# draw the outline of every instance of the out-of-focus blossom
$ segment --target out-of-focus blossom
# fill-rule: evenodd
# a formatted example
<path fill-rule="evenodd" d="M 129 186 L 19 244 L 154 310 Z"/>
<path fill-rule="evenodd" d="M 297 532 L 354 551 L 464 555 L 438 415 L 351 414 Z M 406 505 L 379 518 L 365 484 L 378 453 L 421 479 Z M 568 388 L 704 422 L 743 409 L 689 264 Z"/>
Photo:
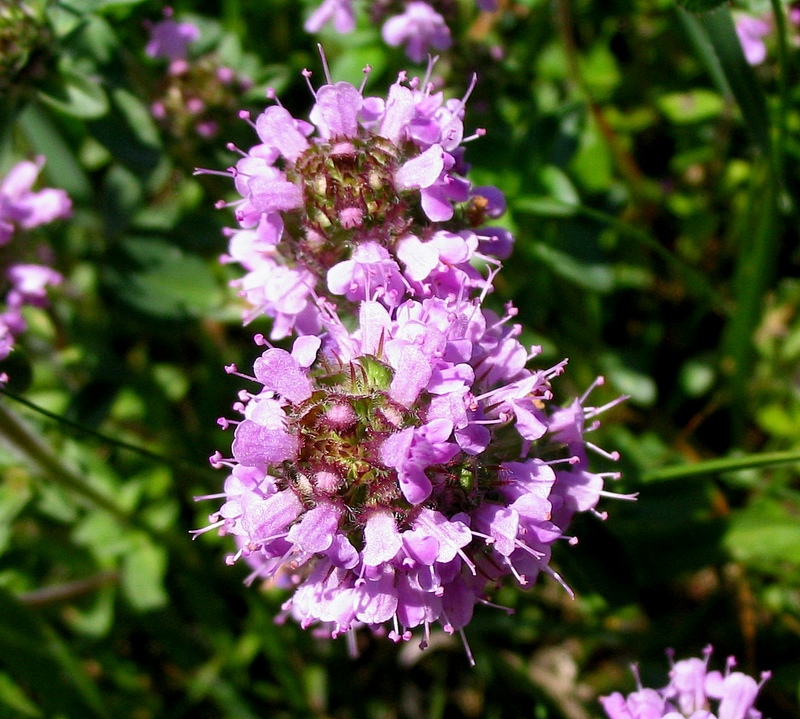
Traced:
<path fill-rule="evenodd" d="M 318 33 L 326 24 L 331 23 L 336 31 L 341 34 L 351 33 L 355 28 L 356 22 L 353 0 L 324 0 L 320 6 L 310 15 L 304 25 L 305 32 Z"/>
<path fill-rule="evenodd" d="M 164 9 L 164 19 L 149 26 L 150 37 L 145 49 L 147 55 L 154 58 L 163 58 L 172 61 L 187 59 L 189 45 L 200 38 L 200 30 L 195 24 L 188 22 L 178 22 L 173 19 L 173 11 L 170 6 Z"/>
<path fill-rule="evenodd" d="M 392 47 L 405 46 L 406 55 L 414 62 L 422 62 L 428 55 L 431 49 L 442 51 L 448 49 L 452 43 L 450 31 L 441 15 L 425 2 L 410 2 L 402 14 L 389 18 L 384 24 L 382 30 L 383 40 Z"/>
<path fill-rule="evenodd" d="M 667 686 L 658 690 L 642 687 L 637 675 L 638 690 L 625 697 L 619 691 L 599 699 L 609 719 L 761 719 L 762 714 L 754 706 L 760 688 L 770 676 L 769 672 L 763 672 L 759 682 L 742 672 L 732 671 L 736 664 L 734 657 L 728 657 L 724 674 L 718 671 L 708 671 L 708 664 L 712 651 L 710 646 L 704 650 L 702 658 L 691 658 L 675 662 L 671 669 Z"/>
<path fill-rule="evenodd" d="M 170 60 L 168 68 L 151 104 L 151 114 L 173 137 L 184 143 L 189 136 L 206 140 L 216 137 L 220 121 L 233 118 L 240 102 L 241 93 L 249 89 L 252 83 L 249 78 L 243 77 L 231 68 L 220 65 L 219 60 L 212 52 L 189 59 L 189 45 L 200 38 L 200 29 L 192 23 L 175 21 L 172 16 L 172 8 L 167 8 L 164 12 L 166 18 L 150 27 L 151 38 L 145 49 L 146 54 L 154 58 Z"/>
<path fill-rule="evenodd" d="M 735 13 L 735 27 L 747 62 L 752 65 L 759 65 L 766 59 L 767 51 L 764 39 L 772 30 L 771 16 L 755 16 L 744 13 Z"/>
<path fill-rule="evenodd" d="M 15 339 L 27 327 L 22 311 L 25 305 L 44 307 L 47 303 L 46 288 L 61 284 L 62 278 L 59 273 L 47 266 L 37 263 L 26 262 L 21 258 L 31 254 L 31 247 L 15 239 L 15 234 L 20 230 L 29 230 L 71 215 L 71 201 L 64 190 L 50 188 L 34 191 L 33 187 L 45 162 L 44 157 L 39 157 L 34 161 L 23 161 L 14 166 L 0 183 L 0 242 L 2 257 L 0 264 L 4 267 L 3 307 L 0 313 L 0 359 L 6 358 L 13 348 Z"/>
<path fill-rule="evenodd" d="M 69 217 L 71 213 L 71 201 L 64 190 L 48 188 L 33 192 L 33 186 L 45 162 L 45 158 L 40 156 L 34 161 L 23 161 L 14 166 L 0 183 L 0 245 L 8 243 L 13 235 L 15 226 L 26 230 L 51 222 L 55 219 Z"/>
<path fill-rule="evenodd" d="M 394 2 L 386 0 L 375 0 L 370 3 L 363 3 L 367 8 L 367 15 L 374 26 L 381 27 L 383 40 L 389 45 L 395 47 L 403 46 L 409 59 L 415 62 L 424 62 L 431 51 L 444 51 L 450 48 L 453 42 L 449 25 L 456 17 L 456 4 L 449 0 L 402 0 Z M 330 22 L 338 33 L 349 33 L 356 27 L 356 14 L 353 0 L 324 0 L 309 17 L 304 26 L 308 33 L 317 33 Z M 498 8 L 498 0 L 476 0 L 475 4 L 478 10 L 484 12 L 495 12 Z"/>

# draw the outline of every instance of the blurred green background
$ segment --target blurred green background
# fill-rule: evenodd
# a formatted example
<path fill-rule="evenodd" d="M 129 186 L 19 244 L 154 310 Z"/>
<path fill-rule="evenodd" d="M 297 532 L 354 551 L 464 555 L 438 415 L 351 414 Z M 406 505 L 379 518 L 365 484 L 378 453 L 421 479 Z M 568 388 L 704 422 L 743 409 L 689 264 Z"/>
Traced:
<path fill-rule="evenodd" d="M 43 184 L 66 189 L 74 200 L 74 218 L 32 233 L 51 246 L 67 284 L 53 293 L 50 309 L 29 311 L 30 330 L 2 368 L 12 377 L 0 406 L 0 717 L 161 718 L 260 717 L 562 719 L 600 717 L 597 695 L 636 688 L 628 665 L 638 662 L 645 687 L 666 683 L 668 646 L 684 658 L 713 643 L 715 669 L 732 653 L 746 672 L 773 671 L 757 705 L 771 719 L 797 717 L 800 682 L 800 259 L 798 251 L 799 30 L 786 19 L 788 3 L 736 2 L 734 12 L 782 13 L 767 41 L 768 60 L 751 68 L 741 55 L 729 5 L 693 15 L 669 0 L 504 0 L 498 13 L 478 16 L 472 0 L 455 0 L 454 45 L 435 66 L 450 95 L 460 97 L 475 71 L 479 82 L 467 106 L 466 127 L 488 130 L 467 149 L 473 184 L 495 184 L 506 193 L 510 209 L 501 221 L 516 234 L 515 252 L 497 279 L 496 307 L 512 299 L 527 330 L 523 341 L 544 346 L 543 367 L 569 356 L 568 372 L 556 384 L 557 399 L 568 402 L 602 373 L 608 382 L 592 396 L 597 405 L 626 393 L 631 399 L 605 415 L 596 443 L 621 452 L 623 478 L 609 490 L 640 493 L 637 503 L 603 500 L 607 521 L 584 516 L 570 529 L 580 543 L 558 547 L 555 564 L 577 597 L 547 578 L 527 593 L 507 586 L 495 598 L 515 613 L 481 607 L 466 631 L 478 665 L 470 670 L 458 640 L 438 633 L 426 652 L 361 633 L 358 658 L 349 659 L 344 641 L 319 640 L 293 623 L 274 623 L 285 596 L 280 589 L 242 586 L 247 568 L 224 566 L 229 541 L 206 534 L 192 543 L 188 531 L 205 525 L 210 507 L 191 498 L 219 491 L 225 472 L 211 470 L 205 458 L 231 443 L 215 419 L 228 413 L 242 382 L 222 371 L 230 361 L 245 366 L 259 353 L 251 337 L 270 328 L 262 319 L 243 329 L 239 301 L 227 284 L 238 271 L 218 263 L 233 214 L 213 204 L 234 194 L 226 178 L 192 174 L 195 167 L 223 169 L 233 162 L 226 142 L 249 148 L 256 138 L 237 110 L 261 111 L 268 85 L 299 118 L 313 102 L 300 70 L 323 77 L 315 43 L 301 25 L 316 2 L 292 0 L 175 0 L 175 16 L 201 27 L 190 59 L 218 135 L 204 139 L 178 101 L 164 122 L 151 117 L 150 103 L 176 92 L 165 75 L 165 63 L 146 57 L 147 23 L 161 20 L 163 3 L 140 0 L 0 0 L 0 176 L 21 158 L 47 155 Z M 358 84 L 369 63 L 368 93 L 382 95 L 408 61 L 362 17 L 354 35 L 321 34 L 334 78 Z M 227 66 L 253 81 L 251 90 L 226 93 L 208 83 L 208 67 Z"/>

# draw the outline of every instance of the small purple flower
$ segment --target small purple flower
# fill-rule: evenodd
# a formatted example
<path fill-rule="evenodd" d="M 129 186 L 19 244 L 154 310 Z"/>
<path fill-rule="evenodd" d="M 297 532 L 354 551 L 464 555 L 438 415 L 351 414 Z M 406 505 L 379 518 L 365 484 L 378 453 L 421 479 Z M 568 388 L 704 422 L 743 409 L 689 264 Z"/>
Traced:
<path fill-rule="evenodd" d="M 145 48 L 145 53 L 152 58 L 161 58 L 173 61 L 186 60 L 188 53 L 188 45 L 200 39 L 200 30 L 195 24 L 188 22 L 178 22 L 173 19 L 173 11 L 171 7 L 165 7 L 163 13 L 165 18 L 149 27 L 150 38 Z"/>
<path fill-rule="evenodd" d="M 32 188 L 45 162 L 45 158 L 40 156 L 34 161 L 23 161 L 14 166 L 0 183 L 0 245 L 6 244 L 12 237 L 15 224 L 23 229 L 31 229 L 71 215 L 71 201 L 64 190 L 48 188 L 34 192 Z"/>
<path fill-rule="evenodd" d="M 326 24 L 331 23 L 336 31 L 341 34 L 351 33 L 355 28 L 356 23 L 353 0 L 323 0 L 319 7 L 309 16 L 304 25 L 305 32 L 318 33 Z"/>
<path fill-rule="evenodd" d="M 731 671 L 736 664 L 734 657 L 728 658 L 724 675 L 718 671 L 708 671 L 708 664 L 712 651 L 710 646 L 703 651 L 703 658 L 691 658 L 673 663 L 668 686 L 658 690 L 643 688 L 639 684 L 639 689 L 625 697 L 619 691 L 599 699 L 609 719 L 716 719 L 761 719 L 761 713 L 754 706 L 759 690 L 770 676 L 769 672 L 762 673 L 760 682 L 741 672 Z"/>
<path fill-rule="evenodd" d="M 743 13 L 735 13 L 735 28 L 741 44 L 747 62 L 752 65 L 759 65 L 766 59 L 767 51 L 764 39 L 772 30 L 771 16 L 756 16 Z"/>
<path fill-rule="evenodd" d="M 405 45 L 406 54 L 411 61 L 420 63 L 425 60 L 431 48 L 438 50 L 446 50 L 451 46 L 452 42 L 450 31 L 441 15 L 425 2 L 414 1 L 407 4 L 404 12 L 400 15 L 389 18 L 384 24 L 382 30 L 383 40 L 389 45 L 395 47 Z"/>

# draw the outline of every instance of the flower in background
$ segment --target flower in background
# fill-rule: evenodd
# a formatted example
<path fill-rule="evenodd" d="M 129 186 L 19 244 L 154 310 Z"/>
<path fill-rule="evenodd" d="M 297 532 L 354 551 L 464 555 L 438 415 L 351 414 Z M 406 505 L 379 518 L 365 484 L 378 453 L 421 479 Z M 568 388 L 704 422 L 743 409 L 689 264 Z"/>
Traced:
<path fill-rule="evenodd" d="M 408 58 L 413 62 L 424 62 L 431 50 L 445 51 L 452 46 L 451 32 L 448 22 L 455 19 L 456 9 L 452 0 L 374 0 L 369 6 L 368 15 L 373 26 L 382 26 L 382 39 L 391 47 L 404 46 Z M 324 0 L 309 17 L 303 27 L 310 33 L 317 33 L 330 22 L 338 33 L 349 33 L 356 27 L 356 19 L 353 0 Z M 477 9 L 482 12 L 492 12 L 498 9 L 497 0 L 476 0 Z"/>
<path fill-rule="evenodd" d="M 747 62 L 752 65 L 760 65 L 766 58 L 767 50 L 764 38 L 772 31 L 772 19 L 770 15 L 755 16 L 744 13 L 735 13 L 735 28 L 741 44 Z"/>
<path fill-rule="evenodd" d="M 501 319 L 465 293 L 407 301 L 390 309 L 373 300 L 359 303 L 357 329 L 350 333 L 334 313 L 326 315 L 324 335 L 298 337 L 291 351 L 270 347 L 256 360 L 250 380 L 261 388 L 242 392 L 235 408 L 241 419 L 220 419 L 222 427 L 235 427 L 231 458 L 211 457 L 214 466 L 230 468 L 223 492 L 224 503 L 199 533 L 216 528 L 237 538 L 238 551 L 228 558 L 229 564 L 245 557 L 254 569 L 250 579 L 279 577 L 295 591 L 284 607 L 287 614 L 333 638 L 364 624 L 377 631 L 388 625 L 391 640 L 410 640 L 414 628 L 422 627 L 422 646 L 428 643 L 431 625 L 438 622 L 446 632 L 462 632 L 478 603 L 487 603 L 492 589 L 510 575 L 523 587 L 530 587 L 541 572 L 562 580 L 550 566 L 551 546 L 558 540 L 576 541 L 564 534 L 574 512 L 595 511 L 605 480 L 618 474 L 591 472 L 588 463 L 588 448 L 616 460 L 587 441 L 584 435 L 597 427 L 596 416 L 608 407 L 588 407 L 586 395 L 563 408 L 551 407 L 551 381 L 563 372 L 566 361 L 540 371 L 525 366 L 540 350 L 519 344 L 520 325 L 512 324 L 513 308 Z"/>
<path fill-rule="evenodd" d="M 762 715 L 754 706 L 759 690 L 770 676 L 769 672 L 763 672 L 759 682 L 742 672 L 732 671 L 736 664 L 734 657 L 728 657 L 724 674 L 718 671 L 708 671 L 708 663 L 713 649 L 709 646 L 703 651 L 703 657 L 686 659 L 674 663 L 670 671 L 668 686 L 658 690 L 642 687 L 637 676 L 638 690 L 625 697 L 619 691 L 599 699 L 609 719 L 733 719 L 760 719 Z"/>
<path fill-rule="evenodd" d="M 164 58 L 172 61 L 185 60 L 188 55 L 188 45 L 200 38 L 200 30 L 195 24 L 188 22 L 178 22 L 173 19 L 174 10 L 170 7 L 165 7 L 163 13 L 165 19 L 149 26 L 150 38 L 145 49 L 146 54 L 153 58 Z"/>
<path fill-rule="evenodd" d="M 242 94 L 251 87 L 251 81 L 230 68 L 222 65 L 217 57 L 211 53 L 189 59 L 190 45 L 200 39 L 200 29 L 192 23 L 174 21 L 172 7 L 164 10 L 165 20 L 148 26 L 150 37 L 144 52 L 153 59 L 169 59 L 169 66 L 151 105 L 151 115 L 174 137 L 184 141 L 190 131 L 202 139 L 210 139 L 216 136 L 220 120 L 233 118 Z"/>
<path fill-rule="evenodd" d="M 450 31 L 445 22 L 444 18 L 425 2 L 416 1 L 408 3 L 403 13 L 389 18 L 384 24 L 382 30 L 382 38 L 389 46 L 396 47 L 404 44 L 407 57 L 414 62 L 421 62 L 426 59 L 431 49 L 442 51 L 448 49 L 452 43 Z"/>
<path fill-rule="evenodd" d="M 336 31 L 341 34 L 351 33 L 355 29 L 356 21 L 353 0 L 324 0 L 320 6 L 310 15 L 304 25 L 305 32 L 318 33 L 326 24 L 331 23 Z"/>
<path fill-rule="evenodd" d="M 46 288 L 62 283 L 62 275 L 45 265 L 21 261 L 21 257 L 30 254 L 30 248 L 19 242 L 11 242 L 18 230 L 29 230 L 71 215 L 71 200 L 63 190 L 51 188 L 34 191 L 33 186 L 45 162 L 44 157 L 39 157 L 34 161 L 23 161 L 14 166 L 0 183 L 0 248 L 4 268 L 4 308 L 0 314 L 0 359 L 6 358 L 13 348 L 15 339 L 27 326 L 21 310 L 27 305 L 42 307 L 47 305 Z"/>
<path fill-rule="evenodd" d="M 501 216 L 506 206 L 501 192 L 494 187 L 473 187 L 465 176 L 464 143 L 483 133 L 465 137 L 463 120 L 466 98 L 448 100 L 429 83 L 430 68 L 424 80 L 408 80 L 404 72 L 390 88 L 387 98 L 365 96 L 362 89 L 345 82 L 328 82 L 317 89 L 308 121 L 296 119 L 280 104 L 270 106 L 252 124 L 261 142 L 240 154 L 242 158 L 224 174 L 231 176 L 241 199 L 232 203 L 241 229 L 230 231 L 229 254 L 223 259 L 240 263 L 248 273 L 236 285 L 253 309 L 246 316 L 247 321 L 263 313 L 274 319 L 272 338 L 277 340 L 292 333 L 315 334 L 322 326 L 316 295 L 342 297 L 341 303 L 375 300 L 391 309 L 408 297 L 445 296 L 454 292 L 487 290 L 487 280 L 472 266 L 475 259 L 496 266 L 498 257 L 507 256 L 512 240 L 506 229 L 482 226 L 486 220 Z"/>

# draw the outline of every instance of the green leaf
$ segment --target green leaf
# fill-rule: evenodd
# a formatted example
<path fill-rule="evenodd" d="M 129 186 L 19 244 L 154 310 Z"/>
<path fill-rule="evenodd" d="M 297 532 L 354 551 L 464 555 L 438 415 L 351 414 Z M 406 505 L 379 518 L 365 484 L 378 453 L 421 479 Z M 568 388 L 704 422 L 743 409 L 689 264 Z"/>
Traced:
<path fill-rule="evenodd" d="M 676 0 L 677 3 L 687 11 L 695 13 L 700 13 L 712 10 L 724 4 L 727 0 Z"/>
<path fill-rule="evenodd" d="M 27 140 L 35 152 L 44 155 L 48 161 L 44 169 L 44 175 L 50 177 L 52 172 L 52 184 L 63 189 L 75 200 L 86 200 L 91 196 L 92 190 L 90 181 L 65 141 L 58 128 L 44 108 L 36 104 L 30 104 L 20 115 L 18 124 Z"/>
<path fill-rule="evenodd" d="M 164 587 L 164 580 L 167 568 L 168 560 L 166 550 L 150 542 L 142 535 L 141 540 L 136 548 L 124 557 L 121 570 L 121 586 L 124 594 L 133 608 L 138 611 L 148 611 L 165 606 L 168 602 L 169 598 Z"/>
<path fill-rule="evenodd" d="M 574 186 L 569 178 L 564 171 L 554 165 L 550 165 L 543 168 L 539 174 L 539 178 L 542 184 L 549 192 L 551 196 L 566 205 L 576 205 L 580 204 L 580 198 Z"/>
<path fill-rule="evenodd" d="M 96 79 L 85 76 L 72 69 L 68 69 L 61 72 L 61 83 L 45 90 L 40 90 L 39 99 L 44 103 L 68 115 L 83 119 L 95 119 L 104 116 L 108 111 L 109 105 L 107 96 L 101 85 Z"/>
<path fill-rule="evenodd" d="M 96 687 L 85 674 L 78 659 L 71 654 L 55 633 L 4 589 L 0 587 L 0 663 L 17 684 L 24 689 L 31 700 L 42 708 L 46 716 L 91 717 L 106 716 Z"/>
<path fill-rule="evenodd" d="M 517 199 L 514 203 L 514 209 L 521 212 L 542 217 L 570 217 L 577 214 L 577 208 L 574 206 L 548 196 L 532 196 L 528 195 Z"/>
<path fill-rule="evenodd" d="M 715 9 L 695 17 L 682 12 L 682 16 L 691 38 L 695 43 L 712 76 L 718 79 L 720 70 L 726 83 L 739 105 L 743 118 L 755 141 L 766 157 L 770 157 L 771 151 L 770 122 L 765 95 L 752 67 L 747 63 L 736 31 L 734 22 L 728 7 L 720 6 Z M 707 43 L 713 50 L 713 55 L 702 47 Z"/>
<path fill-rule="evenodd" d="M 766 498 L 734 513 L 724 540 L 726 546 L 735 559 L 745 562 L 771 566 L 783 562 L 800 566 L 800 524 L 796 515 L 788 512 L 779 502 Z"/>
<path fill-rule="evenodd" d="M 222 303 L 222 289 L 204 260 L 160 239 L 145 237 L 128 237 L 121 242 L 121 252 L 115 254 L 116 264 L 107 271 L 106 280 L 120 298 L 143 313 L 167 319 L 181 319 L 204 316 Z"/>
<path fill-rule="evenodd" d="M 32 498 L 33 492 L 28 482 L 11 478 L 0 486 L 0 554 L 5 551 L 13 529 L 13 521 Z"/>
<path fill-rule="evenodd" d="M 14 680 L 6 672 L 0 672 L 0 704 L 4 705 L 14 712 L 14 716 L 23 717 L 42 717 L 44 716 L 40 709 L 26 696 L 24 692 Z"/>
<path fill-rule="evenodd" d="M 701 88 L 685 92 L 670 93 L 659 98 L 656 103 L 667 119 L 676 124 L 686 124 L 704 121 L 718 117 L 724 111 L 724 102 L 722 97 L 713 91 Z"/>

